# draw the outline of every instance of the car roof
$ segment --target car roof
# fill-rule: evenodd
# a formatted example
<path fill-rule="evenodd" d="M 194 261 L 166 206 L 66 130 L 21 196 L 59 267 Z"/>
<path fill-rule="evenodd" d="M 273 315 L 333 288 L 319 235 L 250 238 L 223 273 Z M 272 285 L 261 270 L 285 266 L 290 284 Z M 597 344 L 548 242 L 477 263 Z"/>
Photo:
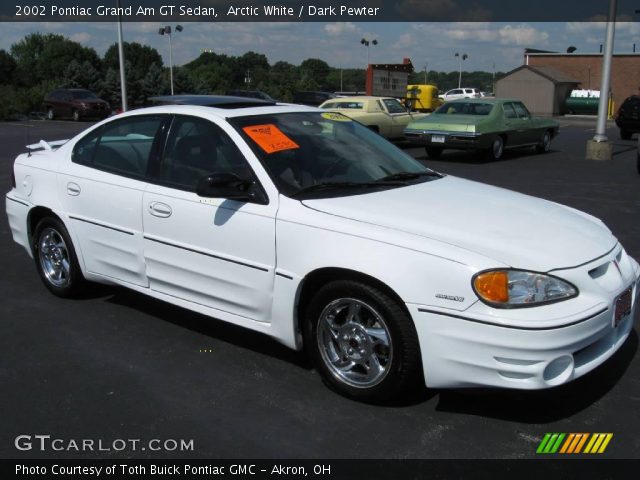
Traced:
<path fill-rule="evenodd" d="M 189 105 L 185 104 L 169 104 L 137 109 L 122 113 L 110 118 L 122 118 L 130 116 L 149 114 L 175 114 L 192 115 L 202 117 L 208 117 L 229 118 L 256 115 L 264 115 L 278 113 L 311 112 L 322 112 L 322 110 L 314 107 L 292 104 L 276 104 L 269 102 L 259 102 L 254 106 L 246 106 L 230 109 L 217 106 Z"/>
<path fill-rule="evenodd" d="M 517 99 L 503 98 L 492 98 L 482 97 L 480 98 L 465 98 L 457 99 L 447 102 L 448 104 L 455 103 L 478 103 L 485 104 L 490 103 L 496 104 L 510 102 L 523 102 Z"/>
<path fill-rule="evenodd" d="M 391 99 L 398 100 L 393 97 L 371 96 L 351 96 L 349 97 L 340 97 L 328 99 L 327 101 L 336 102 L 334 101 L 343 102 L 356 101 L 371 100 L 371 101 L 387 99 Z"/>

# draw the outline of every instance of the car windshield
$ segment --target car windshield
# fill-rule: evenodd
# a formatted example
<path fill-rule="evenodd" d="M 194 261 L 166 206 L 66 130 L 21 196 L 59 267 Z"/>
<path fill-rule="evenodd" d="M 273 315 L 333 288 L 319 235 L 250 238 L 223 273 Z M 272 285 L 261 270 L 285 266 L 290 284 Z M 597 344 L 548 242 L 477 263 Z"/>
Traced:
<path fill-rule="evenodd" d="M 98 97 L 93 93 L 89 91 L 73 91 L 72 94 L 73 98 L 78 99 L 94 99 Z"/>
<path fill-rule="evenodd" d="M 439 114 L 456 115 L 454 114 L 475 115 L 479 115 L 484 116 L 489 115 L 494 107 L 494 105 L 487 103 L 459 102 L 453 102 L 444 104 L 433 113 Z"/>
<path fill-rule="evenodd" d="M 416 160 L 369 129 L 341 114 L 332 112 L 296 112 L 231 118 L 230 122 L 249 144 L 283 195 L 301 197 L 302 190 L 312 190 L 314 196 L 337 196 L 364 193 L 365 189 L 358 189 L 357 186 L 367 186 L 366 191 L 404 186 L 411 183 L 440 178 Z M 397 177 L 399 173 L 401 181 L 385 182 L 386 178 Z"/>

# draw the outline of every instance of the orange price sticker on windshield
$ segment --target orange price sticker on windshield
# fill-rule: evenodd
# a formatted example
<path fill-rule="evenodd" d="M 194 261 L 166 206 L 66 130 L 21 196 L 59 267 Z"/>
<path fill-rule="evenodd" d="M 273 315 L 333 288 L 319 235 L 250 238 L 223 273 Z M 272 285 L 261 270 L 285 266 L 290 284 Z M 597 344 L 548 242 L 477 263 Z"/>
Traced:
<path fill-rule="evenodd" d="M 267 153 L 272 153 L 280 151 L 299 148 L 299 145 L 287 136 L 274 124 L 265 124 L 246 127 L 243 128 L 244 132 L 261 148 Z"/>

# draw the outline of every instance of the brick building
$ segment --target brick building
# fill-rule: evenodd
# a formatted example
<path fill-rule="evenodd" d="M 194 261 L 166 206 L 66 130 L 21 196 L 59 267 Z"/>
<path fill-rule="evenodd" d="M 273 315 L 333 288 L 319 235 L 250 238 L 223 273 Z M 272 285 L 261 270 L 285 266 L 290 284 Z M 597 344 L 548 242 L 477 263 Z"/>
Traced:
<path fill-rule="evenodd" d="M 600 89 L 601 81 L 602 53 L 589 54 L 541 52 L 529 50 L 525 50 L 524 59 L 525 65 L 551 67 L 561 71 L 580 82 L 580 88 L 598 90 Z M 631 94 L 639 94 L 640 82 L 640 53 L 628 53 L 626 54 L 614 54 L 612 59 L 611 82 L 611 91 L 616 110 L 624 100 Z"/>

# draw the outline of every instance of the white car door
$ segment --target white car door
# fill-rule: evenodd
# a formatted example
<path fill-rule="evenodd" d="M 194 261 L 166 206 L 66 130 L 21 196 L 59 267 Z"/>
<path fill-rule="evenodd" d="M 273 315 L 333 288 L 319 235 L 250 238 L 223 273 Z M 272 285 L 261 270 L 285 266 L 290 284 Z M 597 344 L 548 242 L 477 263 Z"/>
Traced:
<path fill-rule="evenodd" d="M 72 221 L 72 230 L 76 235 L 83 258 L 86 271 L 96 274 L 141 286 L 148 286 L 143 255 L 142 205 L 143 194 L 147 185 L 145 177 L 154 142 L 164 117 L 157 115 L 143 115 L 115 120 L 91 132 L 77 142 L 73 149 L 71 161 L 58 176 L 58 186 L 63 207 Z"/>
<path fill-rule="evenodd" d="M 196 186 L 199 180 L 213 173 L 232 173 L 244 178 L 256 179 L 249 164 L 228 135 L 217 125 L 208 120 L 197 117 L 176 115 L 170 127 L 163 156 L 156 173 L 143 196 L 144 256 L 151 289 L 175 297 L 257 321 L 269 322 L 275 267 L 275 219 L 277 208 L 277 198 L 266 204 L 236 201 L 223 198 L 204 198 L 196 195 Z"/>

